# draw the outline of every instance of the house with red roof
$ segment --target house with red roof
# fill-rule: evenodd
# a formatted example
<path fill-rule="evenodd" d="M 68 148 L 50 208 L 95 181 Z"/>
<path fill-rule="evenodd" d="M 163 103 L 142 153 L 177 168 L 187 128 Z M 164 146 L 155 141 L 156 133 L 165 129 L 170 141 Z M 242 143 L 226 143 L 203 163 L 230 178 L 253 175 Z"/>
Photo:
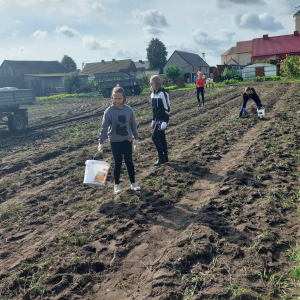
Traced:
<path fill-rule="evenodd" d="M 230 65 L 234 64 L 237 65 L 238 63 L 236 61 L 236 47 L 232 47 L 229 49 L 221 55 L 221 63 L 222 65 L 226 64 Z"/>
<path fill-rule="evenodd" d="M 298 31 L 295 31 L 294 34 L 290 35 L 270 37 L 266 34 L 262 38 L 254 39 L 253 42 L 253 61 L 258 60 L 265 63 L 268 59 L 273 58 L 279 60 L 281 60 L 285 58 L 287 54 L 292 55 L 300 55 L 300 36 Z"/>
<path fill-rule="evenodd" d="M 263 35 L 263 37 L 254 39 L 250 41 L 237 42 L 235 49 L 235 60 L 239 66 L 244 66 L 250 63 L 254 62 L 258 60 L 263 63 L 272 58 L 280 61 L 285 58 L 287 54 L 290 55 L 300 55 L 300 9 L 294 16 L 295 26 L 295 30 L 293 34 L 289 35 L 269 37 L 268 34 Z M 222 65 L 228 64 L 224 57 L 226 58 L 233 47 L 221 55 L 221 59 Z"/>

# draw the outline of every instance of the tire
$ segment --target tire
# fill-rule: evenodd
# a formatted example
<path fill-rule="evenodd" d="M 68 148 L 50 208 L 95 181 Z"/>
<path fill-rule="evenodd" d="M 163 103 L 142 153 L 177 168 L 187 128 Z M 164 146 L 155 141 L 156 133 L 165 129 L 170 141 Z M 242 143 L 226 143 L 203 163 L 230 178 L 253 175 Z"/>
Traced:
<path fill-rule="evenodd" d="M 111 96 L 111 90 L 109 89 L 104 89 L 102 92 L 103 96 L 106 98 L 110 98 Z"/>
<path fill-rule="evenodd" d="M 134 91 L 134 95 L 140 95 L 141 93 L 141 89 L 139 88 L 135 88 Z"/>
<path fill-rule="evenodd" d="M 132 94 L 132 88 L 131 87 L 127 87 L 126 89 L 125 87 L 125 92 L 126 96 L 131 96 Z"/>
<path fill-rule="evenodd" d="M 26 122 L 25 117 L 19 114 L 15 114 L 15 115 L 10 116 L 8 122 L 8 126 L 10 130 L 10 131 L 18 133 L 24 131 L 26 126 Z"/>

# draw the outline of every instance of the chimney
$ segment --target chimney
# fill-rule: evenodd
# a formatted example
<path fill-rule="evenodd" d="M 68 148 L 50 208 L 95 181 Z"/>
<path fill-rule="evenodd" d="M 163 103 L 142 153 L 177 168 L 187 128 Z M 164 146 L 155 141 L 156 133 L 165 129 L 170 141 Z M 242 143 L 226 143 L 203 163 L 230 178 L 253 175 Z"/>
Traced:
<path fill-rule="evenodd" d="M 114 62 L 117 60 L 113 59 L 111 60 Z"/>
<path fill-rule="evenodd" d="M 300 32 L 300 11 L 296 13 L 293 17 L 294 17 L 294 21 L 295 27 L 294 31 L 296 31 Z"/>
<path fill-rule="evenodd" d="M 104 61 L 106 60 L 101 60 L 102 63 L 106 62 Z"/>
<path fill-rule="evenodd" d="M 268 38 L 268 34 L 264 34 L 266 35 L 263 35 L 263 39 L 267 40 Z"/>
<path fill-rule="evenodd" d="M 294 31 L 294 36 L 299 36 L 299 32 L 298 31 Z"/>
<path fill-rule="evenodd" d="M 143 61 L 141 60 L 139 60 L 139 63 L 143 63 Z"/>

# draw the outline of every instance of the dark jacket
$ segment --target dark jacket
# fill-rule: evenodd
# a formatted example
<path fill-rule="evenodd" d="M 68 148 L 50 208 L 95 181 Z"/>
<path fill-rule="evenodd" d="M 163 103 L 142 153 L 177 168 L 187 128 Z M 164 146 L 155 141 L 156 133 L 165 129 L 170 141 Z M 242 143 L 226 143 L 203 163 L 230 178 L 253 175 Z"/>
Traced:
<path fill-rule="evenodd" d="M 261 102 L 258 95 L 255 90 L 254 88 L 251 88 L 250 94 L 248 96 L 246 92 L 244 92 L 243 97 L 243 108 L 246 108 L 246 105 L 249 99 L 251 99 L 255 101 L 255 103 L 261 103 Z"/>
<path fill-rule="evenodd" d="M 170 111 L 170 106 L 169 93 L 165 89 L 161 89 L 156 92 L 153 92 L 151 95 L 152 104 L 153 116 L 153 120 L 158 121 L 168 122 L 169 121 Z"/>

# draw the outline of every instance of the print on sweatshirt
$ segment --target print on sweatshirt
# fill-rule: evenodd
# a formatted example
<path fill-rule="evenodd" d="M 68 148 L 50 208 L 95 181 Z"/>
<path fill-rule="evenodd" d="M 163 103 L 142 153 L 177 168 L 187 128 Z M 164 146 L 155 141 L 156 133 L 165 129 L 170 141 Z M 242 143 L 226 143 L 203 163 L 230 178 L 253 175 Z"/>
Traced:
<path fill-rule="evenodd" d="M 120 135 L 121 136 L 126 136 L 128 135 L 127 126 L 126 115 L 119 115 L 118 117 L 118 121 L 116 129 L 116 134 Z"/>

